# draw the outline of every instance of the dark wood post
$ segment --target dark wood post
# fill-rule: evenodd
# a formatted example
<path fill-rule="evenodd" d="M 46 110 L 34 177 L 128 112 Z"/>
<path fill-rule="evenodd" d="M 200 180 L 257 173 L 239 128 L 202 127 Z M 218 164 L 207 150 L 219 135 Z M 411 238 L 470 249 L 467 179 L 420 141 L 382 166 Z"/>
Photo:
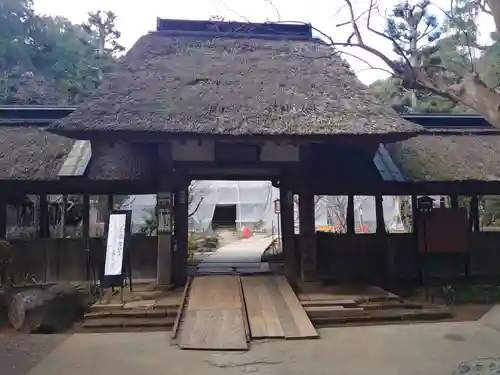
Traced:
<path fill-rule="evenodd" d="M 375 198 L 376 220 L 376 228 L 377 240 L 381 253 L 385 253 L 386 263 L 386 269 L 387 275 L 389 282 L 393 281 L 395 274 L 395 263 L 393 249 L 391 245 L 390 239 L 387 232 L 384 218 L 383 201 L 383 195 L 376 195 Z"/>
<path fill-rule="evenodd" d="M 170 144 L 166 142 L 158 145 L 157 171 L 158 175 L 158 186 L 157 205 L 156 209 L 157 213 L 157 244 L 158 248 L 157 259 L 157 286 L 161 288 L 169 288 L 172 283 L 172 241 L 173 201 L 173 188 Z"/>
<path fill-rule="evenodd" d="M 90 238 L 90 197 L 88 194 L 84 194 L 82 200 L 82 236 L 85 240 L 86 239 Z"/>
<path fill-rule="evenodd" d="M 295 228 L 293 196 L 292 191 L 288 190 L 284 184 L 280 186 L 280 208 L 281 212 L 280 216 L 282 236 L 282 249 L 284 257 L 286 275 L 289 279 L 293 279 L 296 275 L 296 262 L 295 251 L 294 236 Z"/>
<path fill-rule="evenodd" d="M 383 196 L 381 195 L 376 195 L 375 197 L 376 219 L 376 230 L 377 234 L 381 234 L 385 235 L 386 233 L 386 227 L 384 218 L 383 203 Z"/>
<path fill-rule="evenodd" d="M 107 198 L 107 211 L 108 209 L 107 215 L 109 215 L 114 209 L 114 196 L 112 195 L 108 195 Z"/>
<path fill-rule="evenodd" d="M 49 209 L 48 205 L 47 194 L 41 194 L 39 197 L 39 238 L 50 238 L 49 215 Z"/>
<path fill-rule="evenodd" d="M 449 196 L 451 197 L 450 198 L 451 208 L 456 209 L 458 209 L 459 206 L 458 201 L 458 196 L 457 194 L 453 194 Z"/>
<path fill-rule="evenodd" d="M 91 275 L 93 263 L 92 265 L 92 261 L 90 243 L 90 197 L 87 193 L 82 196 L 82 237 L 84 241 L 86 254 L 86 279 L 91 280 L 92 275 Z"/>
<path fill-rule="evenodd" d="M 187 278 L 188 244 L 188 218 L 189 220 L 188 205 L 189 200 L 188 197 L 189 192 L 187 181 L 179 182 L 175 190 L 174 201 L 174 233 L 175 245 L 173 249 L 172 270 L 172 283 L 177 286 L 185 285 Z"/>
<path fill-rule="evenodd" d="M 303 187 L 299 194 L 299 215 L 300 237 L 301 269 L 301 280 L 305 282 L 312 282 L 317 281 L 317 255 L 315 231 L 315 199 L 314 195 L 310 189 Z"/>
<path fill-rule="evenodd" d="M 347 202 L 346 223 L 346 233 L 349 234 L 355 234 L 355 223 L 354 202 L 354 195 L 350 194 L 349 194 L 347 198 Z"/>
<path fill-rule="evenodd" d="M 418 218 L 419 214 L 418 205 L 418 197 L 412 194 L 411 199 L 412 221 L 412 228 L 415 247 L 415 254 L 417 262 L 417 274 L 418 282 L 421 286 L 424 284 L 422 268 L 423 264 L 421 256 L 419 249 L 420 244 L 419 243 L 419 236 L 418 232 L 420 228 L 418 224 L 419 223 Z"/>
<path fill-rule="evenodd" d="M 61 238 L 66 238 L 66 221 L 68 202 L 68 196 L 65 194 L 62 195 L 61 210 L 61 220 L 60 224 L 61 234 L 60 232 Z"/>
<path fill-rule="evenodd" d="M 7 230 L 7 201 L 6 196 L 2 194 L 0 197 L 0 238 L 6 238 Z"/>
<path fill-rule="evenodd" d="M 479 200 L 477 195 L 475 195 L 471 197 L 470 208 L 470 212 L 472 224 L 472 230 L 475 232 L 479 232 L 480 230 L 479 206 Z"/>

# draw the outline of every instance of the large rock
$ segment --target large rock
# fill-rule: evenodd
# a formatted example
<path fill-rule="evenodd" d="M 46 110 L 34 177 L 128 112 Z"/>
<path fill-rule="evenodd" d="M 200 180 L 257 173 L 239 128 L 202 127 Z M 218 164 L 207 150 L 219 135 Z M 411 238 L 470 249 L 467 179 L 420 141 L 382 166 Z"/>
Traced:
<path fill-rule="evenodd" d="M 10 300 L 8 308 L 8 320 L 11 326 L 17 330 L 30 333 L 33 332 L 45 332 L 49 333 L 60 332 L 71 327 L 83 314 L 86 306 L 85 301 L 85 296 L 75 287 L 69 284 L 50 284 L 19 288 L 13 288 L 10 292 Z"/>

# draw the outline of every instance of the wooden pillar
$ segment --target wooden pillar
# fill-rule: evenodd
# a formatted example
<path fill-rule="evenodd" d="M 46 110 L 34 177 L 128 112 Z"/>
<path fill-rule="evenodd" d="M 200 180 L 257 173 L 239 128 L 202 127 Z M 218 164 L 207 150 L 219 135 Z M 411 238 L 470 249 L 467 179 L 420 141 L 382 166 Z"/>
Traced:
<path fill-rule="evenodd" d="M 168 142 L 158 144 L 157 149 L 156 169 L 158 190 L 157 201 L 157 244 L 158 248 L 157 257 L 157 286 L 160 288 L 169 288 L 172 284 L 172 251 L 173 211 L 173 191 L 174 187 L 172 175 L 172 151 Z"/>
<path fill-rule="evenodd" d="M 6 196 L 2 194 L 0 197 L 0 239 L 4 239 L 6 238 L 7 228 L 7 201 Z"/>
<path fill-rule="evenodd" d="M 423 285 L 422 259 L 419 249 L 419 237 L 418 233 L 419 229 L 418 222 L 418 217 L 419 213 L 418 208 L 418 197 L 412 194 L 411 198 L 412 220 L 412 226 L 415 249 L 417 264 L 417 276 L 419 284 Z"/>
<path fill-rule="evenodd" d="M 312 282 L 317 281 L 317 263 L 316 259 L 317 255 L 315 231 L 315 208 L 314 195 L 310 189 L 302 188 L 299 194 L 299 215 L 300 237 L 301 270 L 301 280 L 304 282 Z"/>
<path fill-rule="evenodd" d="M 46 194 L 41 194 L 39 197 L 39 238 L 50 238 L 49 215 L 49 210 L 47 196 Z"/>
<path fill-rule="evenodd" d="M 172 192 L 167 190 L 168 184 L 163 182 L 162 187 L 163 192 L 157 194 L 157 242 L 158 249 L 157 258 L 157 285 L 160 287 L 170 287 L 172 283 L 171 271 L 172 267 Z"/>
<path fill-rule="evenodd" d="M 384 218 L 383 203 L 383 195 L 376 195 L 375 198 L 376 222 L 377 245 L 379 248 L 381 254 L 385 254 L 386 272 L 385 278 L 386 276 L 391 284 L 394 281 L 396 272 L 395 271 L 395 256 L 391 242 L 388 235 Z"/>
<path fill-rule="evenodd" d="M 0 239 L 5 239 L 7 232 L 7 200 L 4 194 L 0 193 Z M 8 273 L 7 267 L 0 267 L 0 284 L 7 284 L 10 276 Z"/>
<path fill-rule="evenodd" d="M 472 226 L 472 230 L 475 232 L 479 232 L 480 230 L 479 208 L 479 200 L 477 195 L 475 195 L 471 197 L 470 208 L 470 214 Z"/>
<path fill-rule="evenodd" d="M 90 246 L 90 197 L 88 194 L 84 194 L 82 198 L 82 237 L 85 243 L 85 251 L 87 252 L 86 261 L 86 279 L 91 281 L 91 274 L 92 266 L 91 261 L 92 259 L 90 251 L 91 251 Z"/>
<path fill-rule="evenodd" d="M 377 234 L 381 234 L 385 235 L 386 233 L 386 227 L 384 218 L 383 203 L 383 197 L 384 196 L 380 195 L 375 196 L 376 219 L 376 230 Z"/>
<path fill-rule="evenodd" d="M 418 239 L 417 233 L 418 229 L 418 200 L 417 196 L 413 195 L 411 197 L 412 223 L 412 230 L 415 235 L 415 238 Z"/>
<path fill-rule="evenodd" d="M 107 198 L 107 211 L 108 209 L 107 215 L 109 215 L 114 209 L 114 196 L 112 195 L 108 195 Z"/>
<path fill-rule="evenodd" d="M 90 238 L 90 197 L 87 193 L 83 195 L 82 210 L 82 237 L 86 239 Z"/>
<path fill-rule="evenodd" d="M 285 267 L 285 274 L 289 279 L 293 279 L 296 275 L 296 269 L 297 267 L 295 253 L 294 235 L 295 229 L 294 211 L 293 192 L 287 189 L 285 185 L 280 185 L 280 208 L 281 212 L 280 214 L 282 238 L 282 249 L 284 257 Z"/>
<path fill-rule="evenodd" d="M 66 194 L 62 194 L 61 213 L 61 219 L 60 226 L 61 234 L 60 232 L 61 238 L 66 238 L 66 221 L 68 202 L 68 198 Z"/>
<path fill-rule="evenodd" d="M 346 233 L 349 234 L 355 234 L 355 224 L 354 203 L 354 195 L 349 194 L 347 198 L 347 203 L 346 224 Z"/>
<path fill-rule="evenodd" d="M 187 278 L 188 245 L 188 208 L 188 182 L 181 182 L 176 187 L 174 197 L 174 241 L 172 261 L 172 285 L 179 286 L 185 285 Z"/>
<path fill-rule="evenodd" d="M 460 208 L 459 207 L 458 200 L 458 196 L 457 194 L 454 194 L 450 195 L 450 200 L 451 208 L 456 209 Z"/>

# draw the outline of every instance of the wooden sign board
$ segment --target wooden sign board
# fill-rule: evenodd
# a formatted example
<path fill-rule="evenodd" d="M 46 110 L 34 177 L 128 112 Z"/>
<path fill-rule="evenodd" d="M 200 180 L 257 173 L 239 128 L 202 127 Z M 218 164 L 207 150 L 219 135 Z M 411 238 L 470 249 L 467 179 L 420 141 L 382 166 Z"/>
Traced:
<path fill-rule="evenodd" d="M 419 251 L 431 253 L 464 253 L 469 251 L 469 245 L 470 231 L 468 223 L 467 212 L 465 208 L 460 208 L 456 209 L 450 208 L 434 208 L 431 213 L 426 219 L 426 238 L 424 238 L 423 218 L 420 218 L 418 225 Z M 425 241 L 427 241 L 427 249 L 425 249 Z"/>
<path fill-rule="evenodd" d="M 280 214 L 281 210 L 280 201 L 281 200 L 277 199 L 274 202 L 274 206 L 275 214 Z"/>
<path fill-rule="evenodd" d="M 168 192 L 169 193 L 162 193 L 158 194 L 157 210 L 158 219 L 157 217 L 158 222 L 158 226 L 157 228 L 158 234 L 171 234 L 173 229 L 173 225 L 172 220 L 173 222 L 172 205 L 172 193 Z"/>
<path fill-rule="evenodd" d="M 131 221 L 131 211 L 113 211 L 110 215 L 106 227 L 106 244 L 104 265 L 101 280 L 101 287 L 122 286 L 125 275 L 131 277 L 130 272 L 130 263 L 129 244 Z"/>

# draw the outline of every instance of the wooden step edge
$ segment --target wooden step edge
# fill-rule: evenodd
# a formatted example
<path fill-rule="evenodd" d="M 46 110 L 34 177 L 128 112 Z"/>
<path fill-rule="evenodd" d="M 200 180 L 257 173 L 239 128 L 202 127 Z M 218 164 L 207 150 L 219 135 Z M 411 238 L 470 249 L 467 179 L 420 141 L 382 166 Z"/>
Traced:
<path fill-rule="evenodd" d="M 450 318 L 454 315 L 450 311 L 446 310 L 438 311 L 420 313 L 380 314 L 373 315 L 373 314 L 345 316 L 334 316 L 312 317 L 310 318 L 312 323 L 316 326 L 323 326 L 337 324 L 357 323 L 384 322 L 409 321 L 437 321 Z"/>
<path fill-rule="evenodd" d="M 112 318 L 162 318 L 176 315 L 166 310 L 116 310 L 118 311 L 95 312 L 91 312 L 84 315 L 85 320 L 99 319 Z"/>
<path fill-rule="evenodd" d="M 172 328 L 171 339 L 173 341 L 177 339 L 177 337 L 179 326 L 181 322 L 182 317 L 187 306 L 189 295 L 189 290 L 190 290 L 193 278 L 192 277 L 188 277 L 186 284 L 183 291 L 179 308 Z"/>
<path fill-rule="evenodd" d="M 143 319 L 139 318 L 135 319 L 103 319 L 101 320 L 95 319 L 88 321 L 84 321 L 81 325 L 82 329 L 107 328 L 125 328 L 129 327 L 133 328 L 148 327 L 172 327 L 174 322 L 173 319 Z"/>
<path fill-rule="evenodd" d="M 354 300 L 300 300 L 300 304 L 301 303 L 303 307 L 324 306 L 344 306 L 353 307 L 358 305 L 358 302 Z"/>
<path fill-rule="evenodd" d="M 238 289 L 240 297 L 241 307 L 245 332 L 247 344 L 251 341 L 251 335 L 249 321 L 248 313 L 246 305 L 246 301 L 243 288 L 242 280 L 240 276 L 237 277 L 238 283 Z"/>

